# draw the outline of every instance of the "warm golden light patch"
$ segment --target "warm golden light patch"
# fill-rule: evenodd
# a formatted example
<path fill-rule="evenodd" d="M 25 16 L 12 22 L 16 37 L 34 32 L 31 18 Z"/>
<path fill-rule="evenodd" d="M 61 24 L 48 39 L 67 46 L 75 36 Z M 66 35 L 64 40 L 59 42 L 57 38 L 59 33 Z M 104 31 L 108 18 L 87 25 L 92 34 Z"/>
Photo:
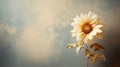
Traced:
<path fill-rule="evenodd" d="M 85 32 L 83 33 L 88 34 L 93 30 L 92 25 L 88 24 L 90 23 L 86 23 L 84 24 L 83 24 L 82 28 L 82 32 Z"/>

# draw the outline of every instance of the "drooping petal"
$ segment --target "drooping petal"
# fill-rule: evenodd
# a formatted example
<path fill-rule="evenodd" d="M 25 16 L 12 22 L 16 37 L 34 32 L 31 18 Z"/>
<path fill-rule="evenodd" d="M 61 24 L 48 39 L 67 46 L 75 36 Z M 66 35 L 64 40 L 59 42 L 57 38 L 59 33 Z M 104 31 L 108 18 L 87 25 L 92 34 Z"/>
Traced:
<path fill-rule="evenodd" d="M 68 49 L 76 47 L 76 44 L 68 44 L 67 47 Z"/>
<path fill-rule="evenodd" d="M 82 47 L 81 45 L 80 47 L 76 47 L 76 53 L 79 54 L 79 52 Z"/>

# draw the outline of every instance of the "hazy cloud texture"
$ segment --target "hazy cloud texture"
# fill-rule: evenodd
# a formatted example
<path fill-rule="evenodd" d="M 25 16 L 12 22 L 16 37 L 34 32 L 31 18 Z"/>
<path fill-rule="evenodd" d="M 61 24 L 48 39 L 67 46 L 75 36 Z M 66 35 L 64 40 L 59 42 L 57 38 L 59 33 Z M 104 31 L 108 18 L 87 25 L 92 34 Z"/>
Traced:
<path fill-rule="evenodd" d="M 87 13 L 91 11 L 97 14 L 101 17 L 103 18 L 103 22 L 105 25 L 105 31 L 103 34 L 105 39 L 101 42 L 108 48 L 108 53 L 111 49 L 111 47 L 118 47 L 119 41 L 120 39 L 118 38 L 120 31 L 118 31 L 119 29 L 120 16 L 119 15 L 120 7 L 119 3 L 120 4 L 119 0 L 0 0 L 0 46 L 5 45 L 7 46 L 1 47 L 0 48 L 0 54 L 1 54 L 0 58 L 4 58 L 0 62 L 4 63 L 0 63 L 0 67 L 9 67 L 7 66 L 14 67 L 85 67 L 86 61 L 86 59 L 84 55 L 84 51 L 82 51 L 80 56 L 76 55 L 75 51 L 73 50 L 68 50 L 66 49 L 66 45 L 75 41 L 71 36 L 70 30 L 73 28 L 70 25 L 71 22 L 73 22 L 73 18 L 77 15 L 80 15 L 80 13 Z M 99 63 L 99 61 L 94 65 L 90 64 L 90 67 L 104 67 L 111 63 L 109 57 L 108 58 L 109 61 L 101 63 Z M 108 57 L 110 55 L 106 53 Z M 115 46 L 112 45 L 116 44 L 115 45 Z"/>

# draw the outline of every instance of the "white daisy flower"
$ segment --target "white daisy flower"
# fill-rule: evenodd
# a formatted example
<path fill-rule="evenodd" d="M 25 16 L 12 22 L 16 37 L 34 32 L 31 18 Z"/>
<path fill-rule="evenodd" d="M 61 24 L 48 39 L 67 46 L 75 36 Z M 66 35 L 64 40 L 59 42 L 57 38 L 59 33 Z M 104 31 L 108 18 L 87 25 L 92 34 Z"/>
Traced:
<path fill-rule="evenodd" d="M 91 12 L 87 13 L 89 14 L 82 14 L 82 12 L 80 16 L 77 15 L 75 18 L 72 19 L 75 21 L 70 24 L 74 27 L 72 31 L 71 32 L 73 37 L 76 37 L 76 40 L 79 41 L 83 41 L 84 43 L 88 43 L 88 41 L 92 41 L 94 36 L 97 36 L 97 34 L 101 34 L 102 33 L 102 29 L 100 29 L 104 26 L 101 24 L 100 25 L 101 18 L 100 18 L 95 14 Z"/>

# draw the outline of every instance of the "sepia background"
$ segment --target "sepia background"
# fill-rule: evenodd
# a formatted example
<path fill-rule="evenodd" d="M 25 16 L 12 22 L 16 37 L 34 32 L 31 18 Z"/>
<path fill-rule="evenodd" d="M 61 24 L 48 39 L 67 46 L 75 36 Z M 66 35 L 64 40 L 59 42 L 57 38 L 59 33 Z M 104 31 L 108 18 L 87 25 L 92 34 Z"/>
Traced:
<path fill-rule="evenodd" d="M 75 54 L 75 49 L 68 50 L 66 47 L 68 43 L 74 43 L 76 38 L 72 38 L 71 35 L 70 31 L 72 30 L 72 26 L 70 26 L 70 23 L 73 22 L 73 18 L 77 15 L 79 15 L 82 13 L 87 13 L 91 11 L 103 18 L 103 19 L 102 23 L 106 26 L 105 27 L 103 34 L 104 39 L 103 40 L 99 40 L 97 41 L 107 48 L 105 52 L 104 50 L 104 53 L 106 57 L 106 61 L 96 60 L 98 61 L 94 64 L 93 65 L 90 61 L 89 63 L 89 67 L 120 67 L 120 1 L 118 0 L 0 0 L 0 67 L 86 67 L 86 58 L 84 52 L 84 50 L 81 51 L 80 55 Z"/>

